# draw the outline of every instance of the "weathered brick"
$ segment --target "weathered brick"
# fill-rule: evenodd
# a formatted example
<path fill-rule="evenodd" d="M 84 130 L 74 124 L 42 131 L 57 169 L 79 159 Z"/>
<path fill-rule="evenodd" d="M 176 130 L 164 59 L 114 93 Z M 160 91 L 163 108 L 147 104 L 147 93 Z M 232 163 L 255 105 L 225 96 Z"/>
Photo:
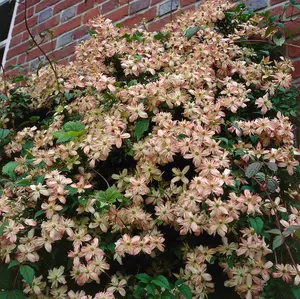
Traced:
<path fill-rule="evenodd" d="M 35 47 L 35 48 L 30 51 L 29 52 L 26 56 L 26 61 L 28 62 L 42 55 L 44 55 L 43 54 L 40 49 Z M 40 47 L 45 53 L 48 53 L 55 49 L 56 41 L 54 40 L 42 45 L 41 44 Z"/>
<path fill-rule="evenodd" d="M 168 0 L 168 1 L 159 6 L 159 15 L 161 16 L 166 14 L 177 9 L 179 5 L 178 0 Z"/>
<path fill-rule="evenodd" d="M 77 14 L 80 14 L 94 7 L 94 6 L 96 2 L 96 0 L 90 0 L 86 2 L 86 3 L 82 1 L 83 2 L 79 4 L 77 10 Z"/>
<path fill-rule="evenodd" d="M 15 23 L 14 24 L 16 25 L 22 22 L 24 22 L 25 18 L 25 12 L 21 12 L 21 13 L 17 15 L 15 19 Z M 33 15 L 34 10 L 34 6 L 27 9 L 27 15 L 26 13 L 27 19 L 28 19 L 32 17 Z"/>
<path fill-rule="evenodd" d="M 71 43 L 73 44 L 67 45 L 67 46 L 62 48 L 58 50 L 57 50 L 49 55 L 50 57 L 50 59 L 58 61 L 59 60 L 66 57 L 71 55 L 74 54 L 75 50 L 75 47 L 76 43 Z"/>
<path fill-rule="evenodd" d="M 122 19 L 124 17 L 128 15 L 128 6 L 124 6 L 120 8 L 121 9 L 116 10 L 113 12 L 109 14 L 105 15 L 105 17 L 113 21 L 114 22 L 115 22 Z"/>
<path fill-rule="evenodd" d="M 20 44 L 22 41 L 22 33 L 19 34 L 13 37 L 12 38 L 10 42 L 10 43 L 9 47 L 11 48 L 18 44 Z"/>
<path fill-rule="evenodd" d="M 286 28 L 290 30 L 294 36 L 300 34 L 300 28 L 299 26 L 300 18 L 297 18 L 296 21 L 298 22 L 292 21 L 286 22 Z"/>
<path fill-rule="evenodd" d="M 12 35 L 13 36 L 17 34 L 26 30 L 26 27 L 25 22 L 23 22 L 19 24 L 15 26 L 14 26 L 13 30 Z M 38 17 L 36 16 L 34 16 L 29 19 L 27 19 L 28 27 L 31 28 L 37 24 Z"/>
<path fill-rule="evenodd" d="M 65 22 L 72 18 L 76 15 L 77 8 L 78 7 L 75 6 L 71 7 L 65 10 L 61 13 L 61 22 Z"/>
<path fill-rule="evenodd" d="M 31 31 L 34 36 L 38 35 L 42 32 L 48 29 L 52 29 L 57 25 L 59 24 L 59 15 L 57 15 L 55 16 L 40 24 L 39 24 L 32 29 Z"/>
<path fill-rule="evenodd" d="M 80 27 L 75 30 L 74 37 L 75 40 L 79 39 L 84 36 L 88 34 L 88 28 L 86 26 L 82 26 Z"/>
<path fill-rule="evenodd" d="M 270 3 L 272 5 L 273 5 L 286 1 L 284 0 L 271 0 Z"/>
<path fill-rule="evenodd" d="M 267 0 L 247 0 L 246 2 L 246 6 L 250 9 L 257 10 L 261 9 L 267 6 Z"/>
<path fill-rule="evenodd" d="M 81 25 L 81 16 L 79 16 L 67 22 L 60 25 L 54 29 L 54 36 L 58 36 L 71 30 L 77 28 Z"/>
<path fill-rule="evenodd" d="M 9 59 L 21 53 L 24 53 L 29 47 L 29 46 L 28 42 L 27 42 L 20 44 L 13 48 L 9 49 L 8 53 L 7 54 L 7 59 Z"/>
<path fill-rule="evenodd" d="M 300 60 L 296 61 L 295 62 L 294 60 L 293 65 L 295 68 L 295 70 L 292 74 L 293 78 L 299 78 L 300 76 Z"/>
<path fill-rule="evenodd" d="M 292 57 L 300 57 L 300 39 L 296 39 L 298 40 L 293 40 L 288 42 L 289 45 L 287 45 L 288 51 L 289 56 Z M 293 46 L 291 45 L 295 45 L 295 47 Z"/>
<path fill-rule="evenodd" d="M 199 1 L 201 0 L 181 0 L 180 2 L 181 6 L 185 6 Z"/>
<path fill-rule="evenodd" d="M 50 7 L 39 13 L 38 23 L 41 23 L 49 19 L 53 16 L 53 8 Z"/>
<path fill-rule="evenodd" d="M 40 56 L 39 58 L 34 60 L 30 62 L 30 70 L 33 71 L 37 70 L 41 65 L 45 65 L 46 64 L 46 60 L 44 56 Z"/>
<path fill-rule="evenodd" d="M 64 0 L 62 1 L 61 1 L 54 6 L 54 14 L 55 14 L 70 7 L 79 3 L 82 3 L 82 0 Z"/>
<path fill-rule="evenodd" d="M 83 23 L 85 24 L 89 20 L 92 18 L 96 17 L 96 16 L 100 15 L 100 11 L 99 7 L 95 7 L 97 8 L 94 8 L 86 12 L 84 15 Z"/>
<path fill-rule="evenodd" d="M 66 45 L 71 43 L 73 40 L 74 36 L 74 32 L 70 31 L 72 32 L 67 32 L 67 33 L 61 36 L 57 39 L 57 48 L 59 48 Z"/>
<path fill-rule="evenodd" d="M 133 2 L 130 6 L 130 14 L 132 14 L 140 11 L 147 8 L 150 4 L 150 0 L 139 0 L 135 2 Z"/>
<path fill-rule="evenodd" d="M 289 6 L 287 10 L 286 11 L 285 17 L 286 16 L 288 18 L 289 18 L 296 15 L 300 13 L 300 10 L 293 6 Z"/>
<path fill-rule="evenodd" d="M 35 6 L 35 13 L 37 13 L 51 6 L 60 1 L 63 1 L 61 0 L 44 0 L 42 1 L 38 4 Z M 29 5 L 28 6 L 29 8 Z"/>
<path fill-rule="evenodd" d="M 146 12 L 135 15 L 121 22 L 122 25 L 126 27 L 130 27 L 130 28 L 137 24 L 138 24 L 144 19 L 146 19 L 147 22 L 152 21 L 156 16 L 156 7 L 153 7 L 146 11 Z"/>
<path fill-rule="evenodd" d="M 103 5 L 101 7 L 101 14 L 103 14 L 103 15 L 108 13 L 117 8 L 120 7 L 121 4 L 117 1 L 113 0 L 109 0 L 108 2 L 103 3 Z"/>

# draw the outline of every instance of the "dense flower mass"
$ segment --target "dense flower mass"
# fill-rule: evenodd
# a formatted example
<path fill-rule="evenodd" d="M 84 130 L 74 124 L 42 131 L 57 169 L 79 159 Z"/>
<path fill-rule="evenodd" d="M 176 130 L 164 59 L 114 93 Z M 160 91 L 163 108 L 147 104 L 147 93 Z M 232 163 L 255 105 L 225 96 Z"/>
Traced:
<path fill-rule="evenodd" d="M 293 126 L 290 122 L 285 95 L 290 95 L 292 64 L 270 44 L 245 42 L 249 37 L 269 38 L 272 33 L 266 33 L 266 28 L 259 25 L 263 18 L 252 13 L 244 14 L 241 7 L 222 0 L 206 1 L 197 12 L 187 12 L 163 28 L 162 32 L 149 32 L 143 27 L 129 28 L 115 27 L 110 20 L 99 17 L 89 22 L 92 38 L 77 46 L 75 61 L 67 66 L 56 66 L 55 74 L 48 65 L 22 83 L 1 81 L 0 145 L 2 153 L 2 190 L 0 194 L 0 257 L 4 264 L 0 272 L 13 277 L 11 286 L 0 286 L 5 291 L 21 292 L 30 298 L 207 298 L 212 293 L 224 292 L 224 287 L 229 288 L 228 298 L 233 298 L 234 291 L 242 298 L 289 298 L 300 283 L 300 260 L 297 252 L 300 224 L 299 187 L 293 178 L 299 178 L 298 150 L 294 144 Z M 12 106 L 14 102 L 23 103 L 22 107 Z"/>

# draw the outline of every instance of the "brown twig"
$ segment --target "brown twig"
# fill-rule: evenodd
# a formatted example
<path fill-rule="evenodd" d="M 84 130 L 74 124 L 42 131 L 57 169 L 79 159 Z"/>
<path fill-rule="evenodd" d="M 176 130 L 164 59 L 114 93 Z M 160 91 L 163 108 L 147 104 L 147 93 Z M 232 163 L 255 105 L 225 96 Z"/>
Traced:
<path fill-rule="evenodd" d="M 58 89 L 58 91 L 60 91 L 60 87 L 59 83 L 58 76 L 57 72 L 52 62 L 48 56 L 45 52 L 40 46 L 35 39 L 29 28 L 27 16 L 27 0 L 24 0 L 25 10 L 25 26 L 27 31 L 33 42 L 36 46 L 42 53 L 48 62 L 55 76 Z"/>

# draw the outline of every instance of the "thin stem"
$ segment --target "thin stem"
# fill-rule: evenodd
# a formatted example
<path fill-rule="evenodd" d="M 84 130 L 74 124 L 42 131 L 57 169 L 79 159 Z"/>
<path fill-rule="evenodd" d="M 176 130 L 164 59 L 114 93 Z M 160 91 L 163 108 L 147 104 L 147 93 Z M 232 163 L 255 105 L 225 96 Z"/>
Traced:
<path fill-rule="evenodd" d="M 25 3 L 25 26 L 27 31 L 31 38 L 33 42 L 36 46 L 42 53 L 47 60 L 55 76 L 58 89 L 58 91 L 60 91 L 60 87 L 58 77 L 57 72 L 52 62 L 48 56 L 45 52 L 40 46 L 35 39 L 30 30 L 28 25 L 27 14 L 27 0 L 25 0 L 24 5 Z"/>
<path fill-rule="evenodd" d="M 100 176 L 106 183 L 108 187 L 109 189 L 110 187 L 110 186 L 108 182 L 103 175 L 99 173 L 99 172 L 92 168 L 91 168 L 94 172 Z"/>

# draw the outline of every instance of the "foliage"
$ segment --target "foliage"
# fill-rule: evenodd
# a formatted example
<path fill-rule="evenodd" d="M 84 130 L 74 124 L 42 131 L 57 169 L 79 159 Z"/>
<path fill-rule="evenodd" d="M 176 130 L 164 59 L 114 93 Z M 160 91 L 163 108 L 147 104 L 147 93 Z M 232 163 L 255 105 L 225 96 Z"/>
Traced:
<path fill-rule="evenodd" d="M 112 22 L 101 17 L 90 21 L 90 39 L 77 46 L 75 61 L 67 66 L 47 66 L 30 76 L 19 75 L 11 81 L 0 81 L 0 257 L 3 262 L 0 269 L 0 298 L 162 298 L 267 298 L 299 298 L 300 272 L 299 242 L 300 234 L 299 189 L 300 169 L 297 157 L 300 153 L 295 146 L 292 122 L 299 118 L 299 92 L 291 86 L 293 65 L 282 54 L 283 33 L 287 33 L 278 20 L 267 13 L 260 15 L 245 10 L 244 4 L 234 5 L 222 0 L 206 1 L 197 12 L 187 12 L 158 32 L 152 33 L 138 27 L 131 29 L 113 26 Z"/>

